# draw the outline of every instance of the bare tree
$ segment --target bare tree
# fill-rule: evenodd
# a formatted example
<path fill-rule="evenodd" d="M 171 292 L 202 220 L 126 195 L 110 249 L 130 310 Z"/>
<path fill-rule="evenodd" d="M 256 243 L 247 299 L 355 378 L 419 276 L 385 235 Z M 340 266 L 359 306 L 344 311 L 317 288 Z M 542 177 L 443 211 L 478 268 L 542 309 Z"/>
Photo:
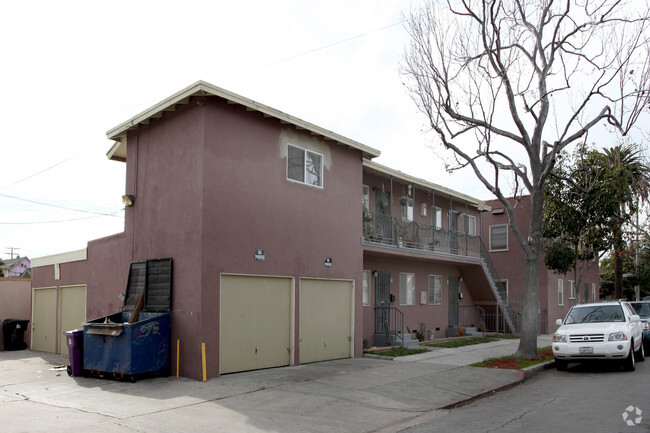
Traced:
<path fill-rule="evenodd" d="M 444 8 L 430 0 L 428 4 L 411 12 L 406 25 L 411 37 L 402 64 L 405 83 L 418 108 L 427 116 L 429 125 L 446 149 L 452 149 L 455 162 L 449 169 L 471 167 L 477 177 L 503 204 L 509 216 L 509 226 L 526 254 L 525 270 L 526 282 L 520 344 L 516 356 L 536 359 L 539 322 L 539 271 L 541 254 L 544 185 L 559 152 L 577 141 L 584 141 L 590 129 L 602 134 L 627 135 L 650 104 L 649 15 L 647 10 L 639 10 L 633 1 L 599 0 L 448 0 Z M 514 193 L 515 198 L 524 191 L 531 196 L 531 208 L 527 231 L 516 221 L 512 201 L 505 197 Z"/>

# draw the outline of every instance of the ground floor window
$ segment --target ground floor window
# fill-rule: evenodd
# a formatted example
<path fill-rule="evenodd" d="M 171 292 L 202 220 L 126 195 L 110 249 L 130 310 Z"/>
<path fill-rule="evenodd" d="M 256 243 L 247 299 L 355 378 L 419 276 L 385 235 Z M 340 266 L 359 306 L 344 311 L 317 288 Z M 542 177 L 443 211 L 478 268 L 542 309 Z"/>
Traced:
<path fill-rule="evenodd" d="M 594 283 L 592 283 L 591 289 L 591 293 L 592 301 L 595 301 L 597 299 L 596 296 L 596 284 Z"/>
<path fill-rule="evenodd" d="M 563 280 L 559 279 L 561 280 L 558 280 L 558 304 L 559 306 L 563 306 L 564 305 L 563 298 Z"/>
<path fill-rule="evenodd" d="M 365 306 L 369 306 L 370 304 L 370 296 L 371 276 L 371 272 L 368 270 L 364 270 L 363 273 L 363 305 Z"/>
<path fill-rule="evenodd" d="M 400 273 L 400 305 L 415 305 L 415 274 L 411 273 Z"/>
<path fill-rule="evenodd" d="M 573 280 L 569 280 L 568 282 L 569 288 L 569 293 L 568 295 L 569 299 L 574 299 L 576 298 L 575 283 Z"/>
<path fill-rule="evenodd" d="M 429 275 L 428 280 L 428 303 L 431 305 L 440 305 L 442 302 L 441 298 L 442 288 L 442 275 Z"/>
<path fill-rule="evenodd" d="M 505 305 L 508 305 L 508 280 L 500 280 L 495 282 L 497 289 L 498 292 Z"/>

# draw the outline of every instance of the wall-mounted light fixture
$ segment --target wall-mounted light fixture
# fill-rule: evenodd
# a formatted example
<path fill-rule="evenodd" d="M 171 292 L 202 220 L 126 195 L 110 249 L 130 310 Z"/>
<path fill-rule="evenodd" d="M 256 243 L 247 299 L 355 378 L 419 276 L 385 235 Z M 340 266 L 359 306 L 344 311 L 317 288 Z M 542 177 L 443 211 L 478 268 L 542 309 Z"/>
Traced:
<path fill-rule="evenodd" d="M 128 194 L 126 194 L 122 196 L 122 202 L 125 207 L 129 207 L 133 205 L 134 203 L 134 195 Z"/>

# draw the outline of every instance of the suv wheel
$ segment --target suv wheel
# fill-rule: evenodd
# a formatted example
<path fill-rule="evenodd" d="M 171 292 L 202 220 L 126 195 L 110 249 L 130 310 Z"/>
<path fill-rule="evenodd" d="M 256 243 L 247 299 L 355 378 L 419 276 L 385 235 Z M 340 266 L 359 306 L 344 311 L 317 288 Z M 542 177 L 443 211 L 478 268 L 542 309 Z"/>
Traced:
<path fill-rule="evenodd" d="M 635 360 L 638 362 L 642 362 L 645 360 L 644 345 L 643 340 L 640 345 L 639 349 L 635 354 Z"/>
<path fill-rule="evenodd" d="M 626 371 L 634 371 L 635 369 L 635 359 L 633 347 L 633 342 L 632 340 L 630 347 L 629 353 L 627 357 L 623 362 L 623 366 Z"/>

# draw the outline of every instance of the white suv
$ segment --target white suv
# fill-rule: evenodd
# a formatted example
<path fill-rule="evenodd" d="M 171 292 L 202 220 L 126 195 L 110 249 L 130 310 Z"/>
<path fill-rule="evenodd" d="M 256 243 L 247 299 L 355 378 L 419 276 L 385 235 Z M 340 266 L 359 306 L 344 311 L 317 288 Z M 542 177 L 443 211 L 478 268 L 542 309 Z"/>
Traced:
<path fill-rule="evenodd" d="M 624 368 L 629 371 L 635 370 L 635 361 L 644 361 L 644 350 L 642 340 L 642 325 L 639 317 L 627 301 L 610 301 L 606 302 L 582 304 L 573 306 L 564 320 L 558 319 L 556 323 L 559 327 L 553 337 L 553 350 L 557 370 L 566 370 L 568 362 L 583 362 L 593 360 L 618 360 L 622 362 Z"/>

